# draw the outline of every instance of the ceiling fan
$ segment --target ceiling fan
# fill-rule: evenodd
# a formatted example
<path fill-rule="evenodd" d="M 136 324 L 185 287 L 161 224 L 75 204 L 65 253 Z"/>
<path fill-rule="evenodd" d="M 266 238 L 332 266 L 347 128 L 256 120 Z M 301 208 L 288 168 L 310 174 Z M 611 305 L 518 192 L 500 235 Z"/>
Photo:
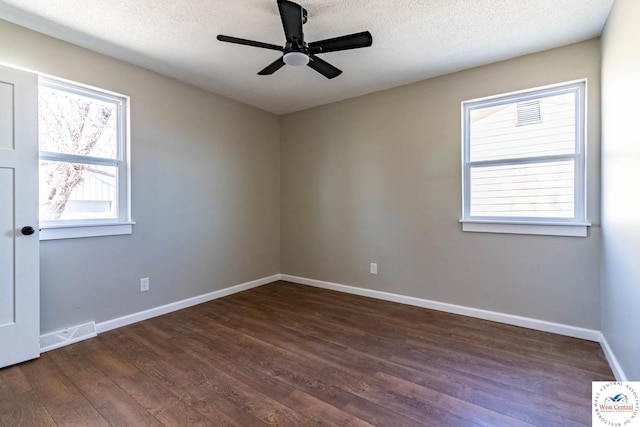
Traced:
<path fill-rule="evenodd" d="M 286 43 L 284 47 L 272 44 L 239 38 L 219 34 L 216 38 L 220 41 L 280 51 L 284 54 L 257 74 L 262 75 L 271 75 L 285 65 L 291 65 L 296 66 L 307 65 L 329 79 L 337 77 L 342 71 L 317 56 L 319 54 L 337 51 L 368 47 L 372 45 L 372 35 L 367 31 L 319 41 L 313 42 L 308 44 L 304 41 L 303 26 L 307 21 L 307 10 L 290 0 L 277 0 L 278 7 L 282 22 L 286 39 Z"/>

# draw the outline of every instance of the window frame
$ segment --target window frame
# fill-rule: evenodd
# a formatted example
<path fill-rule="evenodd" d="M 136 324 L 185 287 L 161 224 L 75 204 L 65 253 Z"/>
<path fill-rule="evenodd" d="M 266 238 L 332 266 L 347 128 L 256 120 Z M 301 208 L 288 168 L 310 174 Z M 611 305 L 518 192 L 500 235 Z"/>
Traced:
<path fill-rule="evenodd" d="M 462 231 L 566 236 L 587 237 L 589 224 L 587 217 L 586 129 L 587 79 L 572 81 L 470 100 L 461 102 L 462 128 L 462 218 Z M 514 103 L 522 103 L 548 96 L 560 95 L 575 92 L 575 145 L 573 154 L 503 158 L 491 160 L 470 161 L 470 152 L 471 132 L 470 125 L 471 111 L 479 109 Z M 574 163 L 574 214 L 573 218 L 547 217 L 532 217 L 474 216 L 470 215 L 471 183 L 471 169 L 475 167 L 541 163 L 550 161 L 557 162 L 571 159 Z"/>
<path fill-rule="evenodd" d="M 40 220 L 40 240 L 48 240 L 132 234 L 132 225 L 136 224 L 131 220 L 130 149 L 130 136 L 129 123 L 130 97 L 118 93 L 47 75 L 39 75 L 38 89 L 44 87 L 58 90 L 73 94 L 108 102 L 116 105 L 116 130 L 117 136 L 116 159 L 43 151 L 38 150 L 38 160 L 91 164 L 101 166 L 110 166 L 116 168 L 116 218 L 95 219 L 59 220 Z"/>

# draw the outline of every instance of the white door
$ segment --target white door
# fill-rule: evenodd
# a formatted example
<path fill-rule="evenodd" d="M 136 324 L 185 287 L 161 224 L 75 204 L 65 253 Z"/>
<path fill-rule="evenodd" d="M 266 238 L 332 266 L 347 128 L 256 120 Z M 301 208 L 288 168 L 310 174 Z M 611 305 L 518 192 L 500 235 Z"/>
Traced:
<path fill-rule="evenodd" d="M 0 66 L 0 367 L 6 366 L 39 357 L 39 247 L 38 224 L 38 146 L 37 75 L 22 71 Z M 33 228 L 32 235 L 28 226 Z"/>

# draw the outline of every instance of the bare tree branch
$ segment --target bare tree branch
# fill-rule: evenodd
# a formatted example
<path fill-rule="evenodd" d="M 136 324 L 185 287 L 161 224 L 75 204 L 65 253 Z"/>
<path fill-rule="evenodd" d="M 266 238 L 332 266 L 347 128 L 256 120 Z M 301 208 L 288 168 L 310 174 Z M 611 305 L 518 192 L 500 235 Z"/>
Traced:
<path fill-rule="evenodd" d="M 60 152 L 69 154 L 90 155 L 115 117 L 111 108 L 79 97 L 62 96 L 58 94 L 47 94 L 40 97 L 40 149 L 46 151 Z M 73 189 L 82 182 L 84 173 L 91 165 L 61 162 L 55 162 L 45 181 L 47 188 L 46 192 L 47 196 L 43 204 L 41 213 L 44 219 L 59 219 L 64 211 Z"/>

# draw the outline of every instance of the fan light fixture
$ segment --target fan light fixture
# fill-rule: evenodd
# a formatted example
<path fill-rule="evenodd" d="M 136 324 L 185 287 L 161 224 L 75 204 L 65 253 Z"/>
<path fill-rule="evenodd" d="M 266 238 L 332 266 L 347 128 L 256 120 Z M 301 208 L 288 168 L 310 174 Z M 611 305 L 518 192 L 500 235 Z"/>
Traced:
<path fill-rule="evenodd" d="M 295 66 L 301 66 L 309 64 L 309 57 L 307 54 L 300 52 L 291 52 L 284 54 L 283 59 L 284 63 L 288 65 Z"/>
<path fill-rule="evenodd" d="M 220 34 L 216 37 L 219 41 L 272 50 L 282 53 L 277 59 L 260 71 L 258 75 L 271 75 L 286 65 L 297 66 L 308 66 L 328 79 L 332 79 L 340 75 L 342 71 L 319 57 L 318 55 L 326 53 L 368 47 L 372 45 L 372 35 L 367 31 L 361 32 L 308 43 L 304 40 L 303 26 L 307 21 L 307 10 L 290 0 L 276 0 L 285 35 L 285 45 L 281 46 L 263 42 L 239 38 Z"/>

